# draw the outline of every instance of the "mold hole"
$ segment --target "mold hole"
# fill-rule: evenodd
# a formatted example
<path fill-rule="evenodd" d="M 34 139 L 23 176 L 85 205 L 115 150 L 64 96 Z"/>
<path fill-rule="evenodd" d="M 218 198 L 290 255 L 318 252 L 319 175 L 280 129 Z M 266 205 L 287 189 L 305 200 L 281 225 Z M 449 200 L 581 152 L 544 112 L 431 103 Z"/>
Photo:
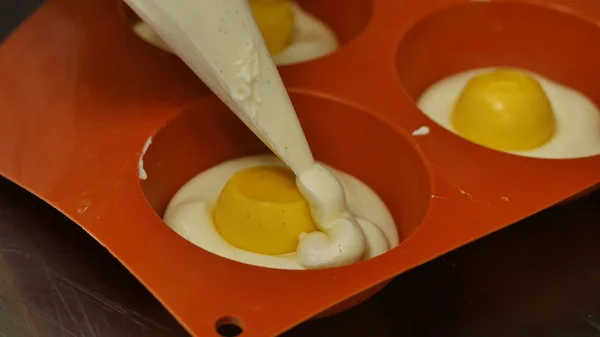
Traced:
<path fill-rule="evenodd" d="M 388 125 L 360 109 L 329 99 L 307 94 L 291 92 L 290 96 L 314 156 L 317 160 L 356 178 L 365 184 L 347 185 L 356 187 L 353 202 L 347 199 L 350 208 L 355 212 L 375 193 L 385 205 L 395 223 L 395 229 L 385 211 L 380 211 L 381 202 L 369 203 L 369 210 L 362 209 L 364 216 L 379 224 L 388 239 L 400 244 L 417 229 L 428 211 L 431 198 L 431 176 L 423 157 L 409 135 Z M 172 121 L 154 137 L 153 142 L 144 157 L 144 167 L 149 177 L 141 182 L 144 195 L 157 214 L 162 218 L 169 203 L 178 190 L 192 178 L 225 161 L 254 155 L 271 153 L 249 129 L 215 97 L 201 99 L 190 104 Z M 248 258 L 244 255 L 231 255 L 227 249 L 217 247 L 217 241 L 222 242 L 222 237 L 213 237 L 212 243 L 200 240 L 206 233 L 192 238 L 184 233 L 188 230 L 172 229 L 194 244 L 216 255 L 259 266 L 278 269 L 298 269 L 295 259 L 275 261 L 271 259 L 259 260 Z M 222 188 L 198 187 L 203 195 L 202 200 L 214 204 Z M 211 180 L 211 186 L 224 186 L 228 176 L 222 181 Z M 213 229 L 213 223 L 204 224 L 193 227 Z M 366 192 L 364 185 L 372 191 Z"/>
<path fill-rule="evenodd" d="M 283 43 L 272 56 L 274 61 L 278 66 L 291 65 L 311 61 L 328 55 L 335 52 L 354 39 L 364 30 L 371 18 L 372 5 L 371 0 L 331 0 L 327 1 L 315 0 L 302 0 L 291 2 L 291 10 L 295 18 L 293 26 L 283 29 L 279 28 L 270 30 L 268 41 L 276 41 L 272 45 Z M 119 1 L 122 15 L 133 32 L 144 41 L 166 52 L 171 53 L 170 49 L 150 27 L 141 21 L 140 17 L 123 1 Z M 219 21 L 218 34 L 226 35 L 233 29 L 225 14 Z M 265 11 L 261 17 L 264 22 L 275 14 Z M 279 31 L 288 31 L 289 37 L 282 37 Z M 281 42 L 290 40 L 293 42 Z"/>
<path fill-rule="evenodd" d="M 598 85 L 600 50 L 600 29 L 595 25 L 570 13 L 541 5 L 513 2 L 491 2 L 458 5 L 430 15 L 413 26 L 403 38 L 397 51 L 396 63 L 399 79 L 405 91 L 428 117 L 455 135 L 461 134 L 474 143 L 503 152 L 526 157 L 552 159 L 578 158 L 598 155 L 600 151 L 600 114 L 597 107 L 600 103 L 600 89 Z M 545 94 L 540 94 L 540 89 L 531 89 L 525 105 L 493 115 L 496 108 L 506 106 L 505 101 L 484 100 L 494 91 L 470 91 L 469 102 L 461 105 L 462 110 L 454 108 L 469 79 L 494 68 L 511 68 L 529 72 L 541 85 Z M 535 99 L 545 96 L 551 103 L 551 108 L 538 109 Z M 479 81 L 479 88 L 485 88 L 487 82 Z M 513 97 L 525 97 L 522 90 Z M 522 116 L 535 116 L 529 120 Z M 482 102 L 499 102 L 486 105 Z M 527 115 L 518 112 L 527 110 Z M 515 81 L 522 77 L 511 77 Z"/>
<path fill-rule="evenodd" d="M 242 322 L 236 318 L 231 316 L 227 316 L 220 319 L 215 323 L 215 329 L 219 336 L 226 337 L 236 337 L 242 335 L 243 331 Z"/>

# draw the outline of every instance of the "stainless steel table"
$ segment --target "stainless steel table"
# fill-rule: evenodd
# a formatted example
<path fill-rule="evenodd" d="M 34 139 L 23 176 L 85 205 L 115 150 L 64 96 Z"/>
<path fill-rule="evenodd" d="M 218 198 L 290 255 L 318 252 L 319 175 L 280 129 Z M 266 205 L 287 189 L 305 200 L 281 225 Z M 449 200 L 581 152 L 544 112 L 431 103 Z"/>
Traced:
<path fill-rule="evenodd" d="M 526 337 L 577 337 L 600 336 L 600 193 L 564 206 L 559 206 L 469 245 L 398 277 L 382 292 L 356 308 L 334 317 L 308 322 L 289 332 L 285 336 L 354 336 L 385 337 L 392 336 L 415 337 L 438 336 L 469 337 Z M 147 291 L 106 251 L 82 230 L 46 204 L 0 177 L 0 337 L 183 337 L 188 335 Z M 0 4 L 0 37 L 5 35 L 36 7 L 38 0 L 2 0 Z"/>

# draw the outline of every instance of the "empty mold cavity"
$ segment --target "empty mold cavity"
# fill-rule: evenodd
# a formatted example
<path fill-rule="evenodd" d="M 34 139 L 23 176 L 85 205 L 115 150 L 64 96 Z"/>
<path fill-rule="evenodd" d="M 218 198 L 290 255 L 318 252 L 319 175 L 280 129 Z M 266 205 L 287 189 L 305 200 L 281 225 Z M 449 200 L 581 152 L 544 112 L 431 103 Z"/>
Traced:
<path fill-rule="evenodd" d="M 291 93 L 291 97 L 314 155 L 317 160 L 356 177 L 369 186 L 386 204 L 395 221 L 400 241 L 404 240 L 418 227 L 428 210 L 430 198 L 430 176 L 421 154 L 408 135 L 393 129 L 359 109 L 331 100 L 310 95 Z M 182 185 L 198 174 L 218 164 L 228 160 L 258 154 L 271 153 L 246 126 L 215 97 L 201 99 L 182 110 L 181 114 L 153 137 L 153 142 L 143 158 L 147 179 L 140 182 L 148 202 L 161 218 L 170 200 Z M 224 256 L 217 251 L 206 249 L 213 253 Z"/>
<path fill-rule="evenodd" d="M 600 153 L 600 117 L 596 108 L 600 103 L 600 86 L 597 79 L 600 75 L 600 29 L 595 25 L 573 14 L 540 5 L 512 2 L 466 3 L 446 9 L 425 18 L 412 27 L 403 38 L 397 51 L 396 65 L 399 78 L 405 91 L 419 106 L 426 115 L 445 128 L 457 135 L 450 116 L 457 98 L 471 75 L 458 75 L 467 71 L 485 68 L 516 68 L 524 70 L 579 92 L 581 99 L 576 99 L 544 81 L 540 81 L 554 111 L 556 131 L 547 143 L 533 150 L 505 150 L 510 153 L 528 157 L 561 159 L 593 156 Z"/>
<path fill-rule="evenodd" d="M 292 3 L 295 17 L 295 27 L 291 44 L 284 50 L 272 56 L 277 65 L 283 66 L 305 62 L 325 56 L 334 52 L 358 36 L 368 24 L 371 16 L 371 0 L 356 0 L 352 1 L 338 0 L 323 1 L 319 0 L 303 0 Z M 125 3 L 121 1 L 121 11 L 129 26 L 138 37 L 164 51 L 171 53 L 169 48 Z"/>

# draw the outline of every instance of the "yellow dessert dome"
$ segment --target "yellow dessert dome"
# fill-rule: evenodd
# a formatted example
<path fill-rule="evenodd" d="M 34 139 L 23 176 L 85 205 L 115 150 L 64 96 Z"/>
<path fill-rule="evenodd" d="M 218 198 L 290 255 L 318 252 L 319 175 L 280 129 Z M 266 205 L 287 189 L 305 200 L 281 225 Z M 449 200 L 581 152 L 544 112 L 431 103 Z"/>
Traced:
<path fill-rule="evenodd" d="M 471 78 L 459 96 L 452 112 L 451 121 L 456 132 L 465 138 L 475 143 L 501 151 L 522 151 L 529 150 L 539 147 L 552 138 L 556 128 L 556 123 L 552 106 L 543 88 L 537 80 L 525 72 L 511 69 L 498 69 L 489 72 L 477 75 Z"/>
<path fill-rule="evenodd" d="M 223 238 L 232 245 L 241 249 L 261 254 L 276 255 L 296 252 L 299 234 L 316 230 L 311 216 L 308 204 L 299 191 L 296 185 L 294 172 L 286 168 L 275 166 L 262 166 L 249 168 L 239 171 L 230 178 L 221 192 L 215 206 L 214 217 L 215 226 Z"/>
<path fill-rule="evenodd" d="M 292 6 L 290 0 L 250 0 L 249 2 L 256 22 L 261 31 L 263 37 L 270 53 L 274 55 L 284 51 L 291 43 L 294 36 L 295 18 Z"/>

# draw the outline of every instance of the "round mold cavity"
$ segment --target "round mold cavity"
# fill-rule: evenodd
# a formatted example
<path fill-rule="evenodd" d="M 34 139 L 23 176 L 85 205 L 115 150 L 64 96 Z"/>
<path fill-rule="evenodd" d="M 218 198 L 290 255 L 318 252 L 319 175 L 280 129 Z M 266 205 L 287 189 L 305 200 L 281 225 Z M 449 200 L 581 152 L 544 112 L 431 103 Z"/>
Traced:
<path fill-rule="evenodd" d="M 401 243 L 417 229 L 428 211 L 430 201 L 432 177 L 424 158 L 411 137 L 401 130 L 396 130 L 360 109 L 323 97 L 291 92 L 290 96 L 316 159 L 348 173 L 363 181 L 379 195 L 391 212 L 395 220 Z M 229 159 L 270 152 L 246 126 L 215 97 L 205 97 L 188 105 L 170 122 L 152 138 L 152 142 L 143 156 L 143 166 L 147 176 L 147 180 L 141 180 L 141 186 L 146 199 L 158 216 L 162 216 L 171 198 L 183 184 L 199 173 Z M 346 310 L 369 298 L 387 285 L 388 281 L 369 288 L 334 306 L 316 317 L 324 317 Z"/>
<path fill-rule="evenodd" d="M 316 159 L 354 176 L 361 180 L 374 190 L 386 204 L 395 219 L 400 240 L 406 239 L 421 223 L 428 209 L 431 193 L 431 176 L 422 156 L 415 144 L 403 131 L 393 129 L 360 109 L 332 100 L 306 94 L 290 93 L 291 97 L 314 155 Z M 206 97 L 194 102 L 182 110 L 180 114 L 153 137 L 152 142 L 143 157 L 143 166 L 148 178 L 140 181 L 146 199 L 157 214 L 162 217 L 168 203 L 177 190 L 194 176 L 226 160 L 270 152 L 246 126 L 215 97 Z"/>
<path fill-rule="evenodd" d="M 372 0 L 356 0 L 352 1 L 338 0 L 320 1 L 322 0 L 300 0 L 295 2 L 304 12 L 325 24 L 329 29 L 333 31 L 338 42 L 338 50 L 356 38 L 366 27 L 371 19 L 372 7 Z M 141 21 L 140 17 L 126 4 L 121 0 L 119 2 L 119 9 L 126 21 L 128 25 L 136 35 L 146 42 L 165 52 L 171 53 L 160 39 L 156 39 L 156 35 L 148 29 L 150 27 L 135 28 Z M 278 65 L 283 66 L 309 62 L 316 58 L 312 58 L 307 60 L 294 62 L 284 62 Z"/>
<path fill-rule="evenodd" d="M 600 103 L 600 86 L 597 81 L 600 71 L 598 64 L 600 57 L 600 28 L 572 13 L 563 12 L 548 5 L 538 5 L 515 2 L 480 2 L 454 6 L 428 16 L 412 27 L 403 38 L 397 51 L 396 64 L 398 76 L 406 93 L 416 102 L 426 90 L 439 81 L 456 74 L 475 69 L 504 67 L 524 69 L 577 91 L 585 96 L 598 107 Z M 543 155 L 544 158 L 567 159 L 593 156 L 599 154 L 594 150 L 584 154 L 572 155 Z M 591 126 L 586 127 L 591 138 L 597 137 L 600 142 L 600 123 L 595 134 Z M 537 158 L 543 157 L 532 153 L 521 152 L 512 154 Z M 450 110 L 449 106 L 446 125 L 440 125 L 456 135 L 457 133 L 448 128 Z M 561 112 L 563 120 L 570 116 L 570 112 Z M 597 117 L 592 113 L 592 122 Z M 557 127 L 561 128 L 561 123 L 559 119 Z M 548 91 L 551 101 L 553 96 Z"/>

